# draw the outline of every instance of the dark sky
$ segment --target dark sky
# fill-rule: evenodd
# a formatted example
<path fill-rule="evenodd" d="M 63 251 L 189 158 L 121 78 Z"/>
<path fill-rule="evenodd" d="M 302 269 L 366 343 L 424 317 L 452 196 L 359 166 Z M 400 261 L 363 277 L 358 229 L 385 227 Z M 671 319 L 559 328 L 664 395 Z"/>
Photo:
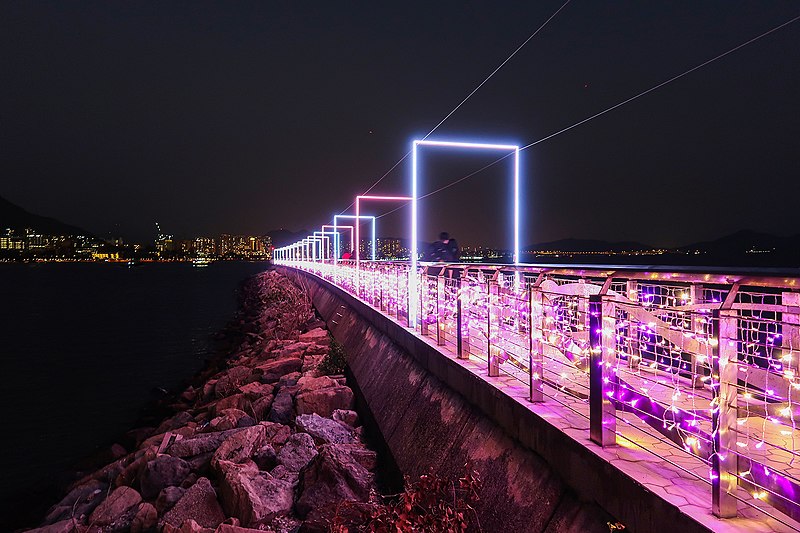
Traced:
<path fill-rule="evenodd" d="M 112 231 L 135 238 L 152 237 L 154 221 L 178 235 L 316 228 L 344 209 L 407 152 L 411 140 L 426 134 L 564 2 L 558 0 L 530 2 L 2 2 L 0 16 L 0 195 L 34 212 L 53 216 L 101 234 Z M 640 241 L 656 245 L 684 244 L 748 228 L 782 234 L 800 233 L 800 25 L 799 21 L 642 98 L 523 152 L 525 243 L 571 237 Z M 574 0 L 438 130 L 432 138 L 529 144 L 651 87 L 800 14 L 798 2 L 663 2 Z M 441 229 L 449 229 L 463 244 L 506 240 L 508 217 L 504 212 L 509 166 L 502 163 L 422 202 L 427 224 L 421 237 L 431 239 Z M 425 152 L 425 189 L 430 191 L 494 160 L 485 154 L 455 158 L 443 152 Z M 402 163 L 372 193 L 408 194 L 409 166 Z M 399 212 L 378 229 L 383 234 L 402 232 Z"/>

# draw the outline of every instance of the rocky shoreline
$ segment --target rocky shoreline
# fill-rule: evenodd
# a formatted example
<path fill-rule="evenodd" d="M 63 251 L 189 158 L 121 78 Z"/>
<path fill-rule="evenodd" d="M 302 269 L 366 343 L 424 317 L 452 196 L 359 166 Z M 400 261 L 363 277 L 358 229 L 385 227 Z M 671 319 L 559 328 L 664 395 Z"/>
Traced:
<path fill-rule="evenodd" d="M 116 443 L 109 449 L 110 462 L 71 484 L 65 497 L 50 509 L 40 527 L 29 531 L 46 533 L 97 532 L 246 533 L 254 530 L 278 532 L 325 532 L 343 502 L 375 502 L 378 496 L 375 480 L 376 454 L 362 442 L 363 428 L 354 409 L 354 395 L 342 374 L 325 375 L 341 369 L 341 354 L 322 323 L 316 319 L 308 297 L 287 279 L 271 270 L 249 279 L 244 285 L 241 307 L 230 335 L 236 340 L 230 356 L 198 375 L 198 379 L 167 406 L 170 414 L 154 426 L 137 428 L 129 432 L 127 447 Z"/>

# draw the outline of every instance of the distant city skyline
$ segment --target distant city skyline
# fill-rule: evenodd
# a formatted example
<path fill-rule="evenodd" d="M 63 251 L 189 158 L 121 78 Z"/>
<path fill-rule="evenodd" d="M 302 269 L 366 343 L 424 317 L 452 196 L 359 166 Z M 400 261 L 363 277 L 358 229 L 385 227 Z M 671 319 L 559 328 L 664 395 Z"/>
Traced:
<path fill-rule="evenodd" d="M 800 223 L 785 199 L 800 197 L 800 141 L 797 121 L 800 116 L 800 24 L 791 23 L 735 51 L 731 50 L 797 17 L 795 5 L 780 2 L 657 4 L 626 1 L 611 3 L 569 3 L 482 86 L 482 82 L 564 4 L 560 1 L 450 5 L 422 2 L 345 7 L 329 3 L 291 4 L 122 4 L 4 3 L 0 8 L 1 115 L 4 123 L 0 159 L 4 198 L 94 232 L 144 239 L 156 219 L 173 234 L 258 233 L 278 228 L 311 230 L 328 221 L 386 174 L 371 194 L 408 194 L 410 142 L 437 128 L 431 138 L 500 142 L 532 146 L 521 154 L 523 242 L 544 242 L 571 237 L 646 242 L 655 246 L 674 246 L 729 234 L 745 228 L 785 235 L 800 232 Z M 425 200 L 427 241 L 443 229 L 468 242 L 498 242 L 503 209 L 508 205 L 499 164 Z M 424 166 L 423 193 L 466 176 L 493 161 L 479 157 L 461 159 L 430 154 Z M 733 52 L 651 92 L 645 91 L 729 51 Z M 387 234 L 401 234 L 403 218 L 383 219 Z M 611 111 L 570 129 L 606 109 Z"/>

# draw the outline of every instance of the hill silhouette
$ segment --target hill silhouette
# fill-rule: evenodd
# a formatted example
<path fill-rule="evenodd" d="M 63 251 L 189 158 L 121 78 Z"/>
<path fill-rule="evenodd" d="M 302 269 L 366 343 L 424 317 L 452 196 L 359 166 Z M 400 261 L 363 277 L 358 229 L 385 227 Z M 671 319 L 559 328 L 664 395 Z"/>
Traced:
<path fill-rule="evenodd" d="M 79 235 L 91 236 L 92 234 L 78 227 L 66 224 L 54 218 L 37 215 L 29 212 L 4 198 L 0 197 L 0 231 L 9 228 L 23 232 L 27 227 L 43 234 L 52 235 L 74 236 Z"/>

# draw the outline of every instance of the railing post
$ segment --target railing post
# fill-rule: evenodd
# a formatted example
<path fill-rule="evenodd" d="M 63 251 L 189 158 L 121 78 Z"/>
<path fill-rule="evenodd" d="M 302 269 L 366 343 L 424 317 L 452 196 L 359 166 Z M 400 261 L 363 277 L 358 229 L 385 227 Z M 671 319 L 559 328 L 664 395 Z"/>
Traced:
<path fill-rule="evenodd" d="M 615 408 L 611 396 L 615 393 L 616 383 L 616 376 L 613 371 L 616 357 L 613 308 L 612 304 L 599 294 L 589 296 L 589 321 L 591 354 L 590 361 L 590 392 L 589 396 L 590 412 L 590 437 L 592 441 L 604 447 L 616 444 L 616 417 Z"/>
<path fill-rule="evenodd" d="M 543 350 L 544 312 L 544 296 L 541 288 L 531 286 L 528 291 L 529 317 L 530 391 L 530 402 L 544 402 L 543 389 Z"/>
<path fill-rule="evenodd" d="M 638 336 L 639 335 L 638 331 L 629 332 L 629 337 L 635 337 L 637 341 L 635 347 L 632 347 L 631 353 L 628 357 L 628 367 L 634 369 L 638 367 L 641 362 L 641 351 L 639 347 Z M 639 299 L 638 281 L 634 280 L 628 280 L 626 283 L 626 293 L 627 299 L 631 302 L 634 307 L 638 307 Z M 630 328 L 636 328 L 635 324 L 630 324 Z"/>
<path fill-rule="evenodd" d="M 487 322 L 486 326 L 487 348 L 488 376 L 495 377 L 499 376 L 499 363 L 500 347 L 492 344 L 491 337 L 493 315 L 492 311 L 493 307 L 493 301 L 497 301 L 499 290 L 499 282 L 490 279 L 487 283 Z"/>
<path fill-rule="evenodd" d="M 445 308 L 445 295 L 446 285 L 444 275 L 445 269 L 442 270 L 437 278 L 437 295 L 436 306 L 437 328 L 437 345 L 441 346 L 446 344 L 446 333 L 445 329 L 446 325 Z"/>
<path fill-rule="evenodd" d="M 429 315 L 427 307 L 429 296 L 428 292 L 429 288 L 429 278 L 427 274 L 427 269 L 424 269 L 420 277 L 420 283 L 418 284 L 419 290 L 419 314 L 420 334 L 424 336 L 428 335 L 429 331 L 428 324 Z"/>
<path fill-rule="evenodd" d="M 738 363 L 737 362 L 738 326 L 735 311 L 714 309 L 713 314 L 713 328 L 711 365 L 712 369 L 712 377 L 711 386 L 713 394 L 712 407 L 712 471 L 711 475 L 712 487 L 712 511 L 715 516 L 722 518 L 731 518 L 737 516 L 737 502 L 734 496 L 737 486 L 737 456 L 736 451 Z"/>
<path fill-rule="evenodd" d="M 467 299 L 465 292 L 466 283 L 464 277 L 459 278 L 456 305 L 457 341 L 457 355 L 459 359 L 469 359 L 470 347 L 469 339 L 468 306 L 466 305 Z"/>

